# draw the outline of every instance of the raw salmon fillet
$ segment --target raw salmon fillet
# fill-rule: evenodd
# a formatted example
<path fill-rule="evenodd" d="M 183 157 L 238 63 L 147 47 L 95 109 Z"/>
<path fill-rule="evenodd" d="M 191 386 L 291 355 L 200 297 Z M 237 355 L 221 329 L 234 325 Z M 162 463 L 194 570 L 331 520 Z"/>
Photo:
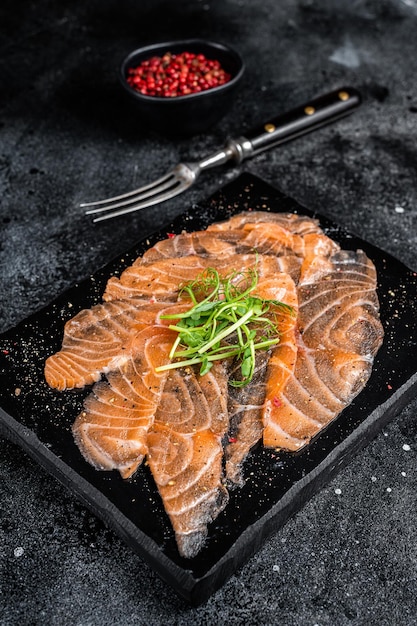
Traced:
<path fill-rule="evenodd" d="M 180 287 L 183 283 L 194 280 L 203 271 L 213 265 L 213 259 L 201 257 L 194 255 L 169 259 L 163 259 L 144 266 L 139 264 L 128 267 L 119 278 L 113 277 L 109 279 L 103 298 L 107 301 L 137 297 L 163 297 L 173 299 L 178 295 Z M 215 265 L 220 274 L 224 276 L 237 269 L 243 269 L 256 266 L 260 276 L 280 271 L 280 264 L 277 257 L 265 255 L 245 254 L 247 255 L 234 255 L 225 259 L 217 259 Z"/>
<path fill-rule="evenodd" d="M 305 267 L 298 290 L 299 305 L 298 326 L 298 347 L 295 368 L 283 390 L 277 394 L 276 402 L 266 401 L 264 409 L 264 445 L 294 451 L 303 447 L 344 409 L 364 387 L 370 375 L 374 358 L 383 340 L 383 330 L 379 317 L 379 308 L 376 290 L 376 276 L 375 267 L 362 251 L 340 251 L 328 259 L 316 257 Z"/>
<path fill-rule="evenodd" d="M 193 435 L 186 435 L 173 431 L 168 427 L 156 424 L 153 431 L 148 435 L 148 443 L 149 447 L 148 462 L 166 510 L 173 526 L 179 551 L 183 557 L 192 558 L 199 552 L 203 545 L 207 534 L 207 526 L 227 504 L 228 497 L 227 492 L 221 481 L 223 449 L 219 440 L 210 430 L 199 431 Z"/>
<path fill-rule="evenodd" d="M 105 470 L 117 469 L 124 479 L 132 476 L 142 462 L 148 448 L 147 439 L 148 432 L 153 423 L 167 376 L 166 372 L 156 373 L 155 368 L 168 363 L 169 350 L 175 338 L 175 332 L 163 327 L 148 326 L 134 336 L 128 360 L 107 375 L 107 382 L 97 382 L 84 404 L 84 409 L 74 422 L 73 431 L 75 440 L 86 460 L 98 469 Z"/>
<path fill-rule="evenodd" d="M 243 469 L 244 462 L 250 452 L 262 438 L 263 430 L 262 414 L 266 392 L 266 374 L 270 357 L 270 351 L 257 353 L 254 376 L 251 382 L 243 388 L 230 387 L 228 407 L 230 424 L 228 441 L 225 448 L 225 458 L 226 462 L 225 469 L 228 488 L 241 487 L 245 484 Z M 235 379 L 239 379 L 239 364 L 230 370 L 229 375 Z"/>
<path fill-rule="evenodd" d="M 318 220 L 293 214 L 279 214 L 258 211 L 241 213 L 224 222 L 213 224 L 204 231 L 185 233 L 160 241 L 147 251 L 118 277 L 109 278 L 104 297 L 106 301 L 135 297 L 152 296 L 163 296 L 165 300 L 174 299 L 178 291 L 178 284 L 193 279 L 197 274 L 213 264 L 212 259 L 216 259 L 216 268 L 224 274 L 237 267 L 237 263 L 241 262 L 241 267 L 253 266 L 255 262 L 254 251 L 258 254 L 262 266 L 262 256 L 274 256 L 278 271 L 286 271 L 293 277 L 299 274 L 299 267 L 312 245 L 308 235 L 314 236 L 314 241 L 333 249 L 338 248 L 337 244 L 324 235 L 318 224 Z"/>
<path fill-rule="evenodd" d="M 222 460 L 223 456 L 222 439 L 228 430 L 229 422 L 227 406 L 227 373 L 223 363 L 216 363 L 207 375 L 200 377 L 196 369 L 173 370 L 168 376 L 162 397 L 155 416 L 155 423 L 147 438 L 149 448 L 147 458 L 153 476 L 157 485 L 166 511 L 171 521 L 180 553 L 187 558 L 193 557 L 201 549 L 207 534 L 207 526 L 227 504 L 228 494 L 224 484 Z"/>
<path fill-rule="evenodd" d="M 155 417 L 156 421 L 169 427 L 179 433 L 191 434 L 201 430 L 209 430 L 223 438 L 229 427 L 229 419 L 227 406 L 228 388 L 228 373 L 223 362 L 216 362 L 210 371 L 203 376 L 198 376 L 198 369 L 192 367 L 188 368 L 171 370 L 166 381 L 163 394 L 159 403 Z"/>
<path fill-rule="evenodd" d="M 204 547 L 209 525 L 228 504 L 228 488 L 244 486 L 244 461 L 255 445 L 297 452 L 337 417 L 364 387 L 383 338 L 376 287 L 376 268 L 362 251 L 345 251 L 322 231 L 318 220 L 302 215 L 248 210 L 200 231 L 183 233 L 158 242 L 121 273 L 108 280 L 102 303 L 79 313 L 65 325 L 61 350 L 47 359 L 44 373 L 49 386 L 61 390 L 93 385 L 73 426 L 74 439 L 86 460 L 99 470 L 117 470 L 124 479 L 131 477 L 146 458 L 172 526 L 181 556 L 191 559 Z M 228 385 L 229 378 L 238 379 L 241 373 L 239 360 L 216 361 L 209 373 L 199 376 L 198 366 L 155 372 L 155 368 L 170 362 L 169 354 L 177 334 L 162 315 L 180 313 L 192 305 L 180 288 L 212 266 L 223 276 L 249 268 L 257 269 L 258 283 L 254 295 L 288 304 L 288 308 L 272 305 L 267 315 L 275 321 L 280 341 L 273 347 L 256 353 L 255 374 L 250 384 L 239 389 Z"/>
<path fill-rule="evenodd" d="M 150 325 L 165 325 L 169 323 L 161 319 L 161 314 L 180 312 L 189 306 L 167 302 L 151 302 L 147 299 L 136 298 L 131 300 L 117 300 L 96 305 L 89 309 L 83 310 L 65 324 L 61 350 L 47 358 L 45 365 L 45 378 L 51 387 L 60 390 L 80 388 L 98 381 L 103 373 L 111 372 L 121 365 L 129 358 L 130 345 L 136 333 Z"/>
<path fill-rule="evenodd" d="M 134 303 L 120 300 L 94 306 L 90 309 L 83 310 L 65 324 L 63 341 L 61 350 L 48 358 L 45 364 L 45 376 L 48 383 L 51 387 L 61 390 L 84 386 L 98 381 L 102 374 L 113 370 L 126 359 L 133 334 L 150 324 L 155 323 L 155 319 L 158 312 L 166 308 L 166 304 L 150 304 L 148 300 L 137 299 Z"/>
<path fill-rule="evenodd" d="M 263 407 L 266 402 L 274 402 L 277 394 L 284 387 L 295 366 L 297 350 L 295 335 L 298 305 L 298 299 L 296 287 L 290 276 L 286 274 L 277 274 L 272 277 L 266 277 L 260 280 L 254 293 L 262 298 L 270 300 L 277 300 L 292 308 L 271 306 L 270 316 L 279 330 L 279 343 L 267 352 L 259 352 L 256 359 L 256 373 L 250 384 L 242 388 L 231 388 L 229 392 L 229 405 L 230 419 L 233 426 L 233 433 L 229 440 L 229 444 L 226 449 L 226 473 L 229 483 L 242 486 L 244 482 L 242 466 L 251 448 L 262 438 L 263 426 Z"/>
<path fill-rule="evenodd" d="M 301 215 L 290 213 L 276 213 L 265 211 L 245 211 L 231 217 L 230 219 L 224 221 L 213 223 L 206 230 L 210 232 L 214 231 L 231 230 L 241 228 L 247 224 L 270 223 L 279 224 L 289 231 L 296 234 L 303 235 L 310 233 L 321 233 L 322 231 L 319 225 L 319 220 Z"/>
<path fill-rule="evenodd" d="M 149 264 L 155 261 L 168 258 L 175 258 L 187 256 L 196 256 L 216 258 L 223 258 L 236 254 L 236 242 L 231 237 L 222 239 L 215 234 L 204 231 L 198 231 L 190 233 L 184 233 L 162 240 L 146 251 L 143 256 L 138 259 L 134 264 Z"/>
<path fill-rule="evenodd" d="M 180 234 L 160 241 L 134 262 L 134 266 L 152 264 L 156 261 L 192 256 L 208 259 L 216 258 L 216 263 L 232 263 L 238 254 L 249 254 L 255 252 L 261 255 L 273 255 L 279 259 L 280 266 L 279 271 L 289 273 L 294 280 L 298 281 L 302 260 L 319 248 L 322 256 L 327 247 L 327 255 L 338 250 L 339 246 L 322 232 L 315 219 L 290 215 L 280 215 L 263 212 L 238 214 L 229 221 L 210 226 L 207 230 Z M 247 221 L 252 218 L 256 221 Z M 132 270 L 133 274 L 138 270 Z"/>
<path fill-rule="evenodd" d="M 202 257 L 207 257 L 221 259 L 239 254 L 248 254 L 255 250 L 260 254 L 273 254 L 277 256 L 292 254 L 302 257 L 304 244 L 301 236 L 293 233 L 280 225 L 273 222 L 271 223 L 246 224 L 240 229 L 233 230 L 229 229 L 214 231 L 198 231 L 191 233 L 182 233 L 159 242 L 147 251 L 135 264 L 148 264 L 164 258 L 173 258 L 196 255 Z"/>

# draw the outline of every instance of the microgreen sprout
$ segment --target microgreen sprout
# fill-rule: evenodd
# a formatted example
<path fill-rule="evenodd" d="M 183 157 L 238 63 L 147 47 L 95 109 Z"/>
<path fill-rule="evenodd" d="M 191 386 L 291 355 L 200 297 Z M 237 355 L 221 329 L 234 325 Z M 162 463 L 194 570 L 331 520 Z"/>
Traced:
<path fill-rule="evenodd" d="M 248 268 L 242 271 L 234 271 L 222 278 L 216 269 L 208 268 L 194 280 L 181 287 L 180 294 L 190 298 L 192 305 L 190 309 L 180 314 L 162 315 L 161 318 L 177 320 L 168 327 L 178 333 L 169 355 L 171 363 L 155 368 L 157 372 L 200 364 L 200 375 L 206 374 L 217 360 L 236 358 L 240 361 L 241 380 L 229 380 L 230 386 L 241 387 L 246 385 L 254 378 L 256 350 L 266 350 L 279 343 L 279 332 L 274 320 L 274 312 L 271 307 L 283 308 L 293 315 L 293 308 L 278 300 L 264 299 L 252 294 L 258 285 L 258 274 L 255 268 Z"/>

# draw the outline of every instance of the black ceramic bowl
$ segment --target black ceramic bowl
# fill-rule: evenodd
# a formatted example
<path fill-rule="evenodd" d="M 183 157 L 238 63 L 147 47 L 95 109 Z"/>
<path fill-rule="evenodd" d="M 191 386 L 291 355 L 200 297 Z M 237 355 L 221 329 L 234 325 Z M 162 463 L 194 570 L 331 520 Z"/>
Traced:
<path fill-rule="evenodd" d="M 219 43 L 197 39 L 166 42 L 147 46 L 131 52 L 122 63 L 120 71 L 120 77 L 122 85 L 134 100 L 139 123 L 164 134 L 188 136 L 206 131 L 223 117 L 230 107 L 242 78 L 244 71 L 244 62 L 238 53 L 228 46 Z M 129 68 L 137 67 L 142 61 L 154 56 L 161 56 L 167 52 L 175 53 L 186 52 L 199 53 L 204 54 L 207 58 L 218 60 L 224 70 L 231 75 L 231 79 L 225 84 L 196 93 L 168 98 L 144 95 L 132 88 L 126 81 Z"/>

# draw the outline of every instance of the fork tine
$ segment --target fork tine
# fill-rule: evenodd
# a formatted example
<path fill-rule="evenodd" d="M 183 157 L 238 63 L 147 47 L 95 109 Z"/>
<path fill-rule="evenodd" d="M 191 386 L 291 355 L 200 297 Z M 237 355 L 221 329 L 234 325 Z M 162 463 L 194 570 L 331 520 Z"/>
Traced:
<path fill-rule="evenodd" d="M 176 181 L 180 184 L 176 187 L 169 189 L 165 192 L 133 205 L 129 204 L 122 204 L 123 208 L 113 211 L 109 210 L 117 205 L 103 209 L 107 212 L 101 216 L 95 218 L 93 222 L 99 222 L 140 210 L 160 203 L 170 199 L 186 190 L 190 186 L 186 182 Z M 98 212 L 97 208 L 94 212 Z M 94 211 L 90 211 L 91 214 Z"/>
<path fill-rule="evenodd" d="M 126 199 L 119 202 L 109 203 L 105 206 L 100 206 L 86 210 L 86 214 L 92 214 L 100 212 L 110 211 L 117 208 L 127 206 L 133 203 L 147 199 L 151 200 L 155 197 L 159 197 L 162 192 L 167 191 L 174 190 L 177 186 L 181 184 L 181 181 L 174 176 L 171 176 L 167 181 L 145 192 L 141 193 L 130 194 Z"/>
<path fill-rule="evenodd" d="M 173 171 L 171 171 L 150 183 L 132 191 L 109 198 L 97 201 L 89 202 L 85 203 L 81 203 L 80 206 L 84 208 L 108 204 L 140 195 L 150 190 L 163 183 L 171 178 L 175 175 Z M 90 211 L 85 212 L 89 213 Z"/>

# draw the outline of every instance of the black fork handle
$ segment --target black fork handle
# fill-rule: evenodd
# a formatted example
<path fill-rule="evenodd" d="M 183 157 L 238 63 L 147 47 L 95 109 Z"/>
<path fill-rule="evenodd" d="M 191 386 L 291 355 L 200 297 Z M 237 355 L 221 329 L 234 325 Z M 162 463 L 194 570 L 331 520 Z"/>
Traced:
<path fill-rule="evenodd" d="M 354 87 L 344 87 L 312 100 L 305 104 L 269 120 L 262 125 L 247 132 L 239 140 L 243 145 L 247 142 L 242 158 L 247 158 L 308 133 L 318 128 L 331 123 L 351 113 L 361 102 L 361 95 Z"/>

